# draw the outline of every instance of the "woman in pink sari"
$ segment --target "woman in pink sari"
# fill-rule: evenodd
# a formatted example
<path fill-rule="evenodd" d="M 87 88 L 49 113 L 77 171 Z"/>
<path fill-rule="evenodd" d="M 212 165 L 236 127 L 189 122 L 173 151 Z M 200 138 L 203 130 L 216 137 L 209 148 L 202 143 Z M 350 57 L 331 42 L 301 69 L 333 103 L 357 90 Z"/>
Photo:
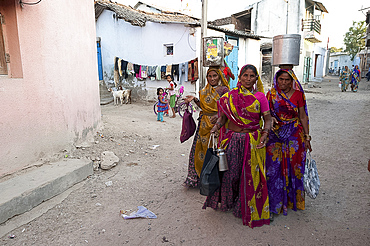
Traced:
<path fill-rule="evenodd" d="M 229 169 L 222 174 L 221 187 L 212 195 L 207 197 L 206 201 L 203 208 L 210 207 L 216 210 L 219 208 L 223 211 L 227 211 L 233 208 L 233 214 L 237 217 L 241 217 L 244 225 L 255 227 L 270 223 L 269 216 L 269 203 L 267 186 L 265 172 L 265 162 L 266 152 L 265 147 L 267 135 L 271 126 L 271 118 L 267 100 L 264 94 L 262 83 L 258 75 L 256 68 L 252 65 L 246 65 L 241 70 L 238 83 L 236 88 L 222 96 L 218 102 L 218 108 L 219 118 L 210 133 L 216 132 L 220 127 L 220 148 L 224 148 L 226 152 Z M 261 118 L 268 123 L 261 130 Z"/>

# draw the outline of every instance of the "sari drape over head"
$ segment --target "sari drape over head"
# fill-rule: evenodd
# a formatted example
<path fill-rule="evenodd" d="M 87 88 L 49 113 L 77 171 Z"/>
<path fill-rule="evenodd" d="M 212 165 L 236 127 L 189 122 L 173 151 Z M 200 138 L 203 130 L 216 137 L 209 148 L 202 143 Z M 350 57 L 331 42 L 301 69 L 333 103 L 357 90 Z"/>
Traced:
<path fill-rule="evenodd" d="M 303 128 L 300 122 L 298 107 L 294 105 L 282 90 L 278 86 L 276 75 L 275 75 L 273 88 L 268 92 L 267 97 L 270 106 L 271 116 L 276 118 L 278 122 L 277 126 L 269 134 L 269 140 L 266 147 L 267 154 L 266 157 L 267 182 L 269 191 L 270 207 L 270 212 L 278 214 L 282 212 L 287 216 L 287 208 L 291 208 L 294 210 L 305 208 L 305 196 L 303 182 L 303 178 L 306 155 L 304 143 L 304 139 Z M 293 79 L 292 89 L 302 93 L 304 104 L 304 110 L 308 117 L 307 107 L 303 89 L 297 78 L 292 70 L 285 70 L 281 69 L 290 75 Z"/>
<path fill-rule="evenodd" d="M 218 102 L 218 110 L 227 116 L 228 120 L 243 129 L 250 129 L 251 133 L 236 133 L 226 128 L 228 123 L 220 129 L 220 148 L 227 148 L 230 141 L 234 134 L 241 134 L 245 140 L 244 149 L 238 149 L 236 153 L 231 153 L 226 149 L 228 158 L 234 154 L 242 157 L 242 164 L 236 162 L 235 165 L 242 165 L 241 173 L 230 173 L 231 169 L 224 175 L 226 179 L 231 179 L 236 175 L 240 176 L 234 180 L 240 180 L 239 187 L 236 188 L 239 194 L 231 195 L 239 197 L 242 208 L 234 208 L 234 215 L 239 216 L 240 211 L 235 211 L 241 209 L 241 215 L 243 224 L 252 227 L 260 226 L 270 223 L 269 216 L 269 202 L 268 195 L 265 172 L 265 160 L 266 152 L 265 148 L 257 149 L 258 144 L 261 136 L 260 126 L 260 122 L 262 114 L 259 98 L 263 98 L 268 112 L 267 102 L 263 93 L 263 87 L 261 79 L 257 83 L 257 90 L 254 94 L 243 86 L 239 80 L 237 87 L 222 96 Z M 223 183 L 221 185 L 221 191 L 217 191 L 213 196 L 221 196 L 221 209 L 223 209 Z M 204 208 L 207 206 L 212 206 L 212 199 L 218 200 L 218 197 L 207 198 Z M 235 181 L 225 181 L 225 186 Z M 224 190 L 233 190 L 230 188 L 226 187 Z M 231 162 L 233 166 L 233 160 L 227 160 Z"/>
<path fill-rule="evenodd" d="M 358 88 L 360 81 L 360 72 L 359 70 L 355 68 L 352 73 L 352 77 L 351 84 L 353 85 L 353 89 L 352 89 L 355 93 L 358 89 Z"/>
<path fill-rule="evenodd" d="M 200 102 L 200 106 L 202 110 L 200 113 L 201 119 L 199 123 L 199 137 L 195 149 L 194 161 L 195 169 L 198 175 L 199 176 L 202 169 L 203 163 L 208 145 L 208 141 L 210 136 L 210 131 L 214 125 L 210 122 L 211 117 L 217 114 L 217 102 L 220 98 L 220 93 L 213 87 L 208 83 L 199 93 Z M 209 68 L 207 72 L 207 76 L 211 71 L 215 71 L 218 75 L 220 79 L 219 81 L 219 85 L 225 92 L 229 90 L 229 86 L 227 82 L 220 69 L 214 68 Z M 223 94 L 221 91 L 221 95 Z"/>
<path fill-rule="evenodd" d="M 343 69 L 340 76 L 341 85 L 341 89 L 342 91 L 346 91 L 348 89 L 349 81 L 350 83 L 351 74 L 349 70 L 347 69 L 348 70 Z"/>

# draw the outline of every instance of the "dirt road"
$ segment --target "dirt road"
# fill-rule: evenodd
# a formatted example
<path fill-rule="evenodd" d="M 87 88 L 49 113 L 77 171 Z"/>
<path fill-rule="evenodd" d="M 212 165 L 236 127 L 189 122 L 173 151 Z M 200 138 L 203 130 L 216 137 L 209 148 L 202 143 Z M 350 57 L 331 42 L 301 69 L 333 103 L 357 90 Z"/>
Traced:
<path fill-rule="evenodd" d="M 69 153 L 69 158 L 86 157 L 94 159 L 107 150 L 113 151 L 121 160 L 117 166 L 108 171 L 97 170 L 80 188 L 76 189 L 63 201 L 35 220 L 12 231 L 16 238 L 11 239 L 6 236 L 0 239 L 0 245 L 177 245 L 364 245 L 370 243 L 370 174 L 367 170 L 367 164 L 370 157 L 370 90 L 364 90 L 369 82 L 361 81 L 359 92 L 355 93 L 350 92 L 342 93 L 338 87 L 338 77 L 329 77 L 316 88 L 308 88 L 306 93 L 310 118 L 310 129 L 312 137 L 313 157 L 317 162 L 321 181 L 320 195 L 314 200 L 306 196 L 306 210 L 297 212 L 289 210 L 288 216 L 278 215 L 271 225 L 252 229 L 242 225 L 241 219 L 234 217 L 231 212 L 224 213 L 210 209 L 205 210 L 201 209 L 205 198 L 195 189 L 188 189 L 182 186 L 187 174 L 188 155 L 190 150 L 191 140 L 180 145 L 181 118 L 165 118 L 165 123 L 156 122 L 151 103 L 137 103 L 130 105 L 117 106 L 109 105 L 102 106 L 102 118 L 105 126 L 96 137 L 96 143 L 89 148 L 77 149 L 73 153 Z M 139 205 L 145 206 L 157 215 L 157 219 L 142 219 L 124 220 L 120 215 L 120 210 L 129 210 L 136 211 Z M 106 185 L 106 181 L 113 181 L 111 186 Z M 153 145 L 161 146 L 153 149 Z"/>

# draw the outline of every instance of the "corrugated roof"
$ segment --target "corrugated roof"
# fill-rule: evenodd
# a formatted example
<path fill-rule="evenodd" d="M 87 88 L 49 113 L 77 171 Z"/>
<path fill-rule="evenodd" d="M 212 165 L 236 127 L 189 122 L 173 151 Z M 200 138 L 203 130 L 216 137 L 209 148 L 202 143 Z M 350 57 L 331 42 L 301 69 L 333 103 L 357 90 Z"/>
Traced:
<path fill-rule="evenodd" d="M 315 5 L 315 8 L 321 11 L 321 12 L 325 12 L 328 13 L 328 12 L 324 5 L 320 2 L 314 1 Z"/>
<path fill-rule="evenodd" d="M 147 20 L 148 21 L 160 23 L 178 23 L 191 24 L 195 24 L 199 23 L 199 20 L 193 17 L 184 14 L 178 13 L 160 13 L 162 14 L 154 13 L 148 13 L 143 11 L 137 10 L 125 5 L 104 0 L 96 0 L 95 3 L 95 17 L 97 20 L 104 9 L 114 11 L 118 18 L 122 19 L 136 26 L 145 26 Z"/>
<path fill-rule="evenodd" d="M 209 24 L 208 23 L 208 28 L 211 29 L 223 32 L 229 35 L 233 36 L 249 38 L 260 40 L 261 38 L 265 38 L 265 37 L 249 33 L 243 31 L 235 30 L 231 30 L 217 26 L 216 26 Z"/>
<path fill-rule="evenodd" d="M 116 13 L 117 17 L 122 19 L 132 24 L 133 25 L 142 27 L 145 26 L 146 21 L 161 23 L 172 23 L 187 24 L 193 26 L 200 26 L 200 22 L 199 19 L 184 14 L 178 13 L 160 13 L 162 14 L 154 13 L 149 13 L 142 11 L 134 9 L 131 7 L 116 3 L 104 0 L 95 0 L 95 17 L 97 20 L 104 9 L 110 10 Z M 215 30 L 220 31 L 227 34 L 235 36 L 240 37 L 250 38 L 259 40 L 263 36 L 260 36 L 237 30 L 233 31 L 228 29 L 208 24 L 208 28 Z"/>

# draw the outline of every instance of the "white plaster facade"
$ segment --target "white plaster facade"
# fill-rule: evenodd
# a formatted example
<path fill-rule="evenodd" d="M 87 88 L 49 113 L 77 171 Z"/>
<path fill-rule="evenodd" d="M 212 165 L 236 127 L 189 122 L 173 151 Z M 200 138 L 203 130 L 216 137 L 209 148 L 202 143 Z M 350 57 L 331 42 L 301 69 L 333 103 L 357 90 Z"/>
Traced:
<path fill-rule="evenodd" d="M 301 34 L 301 45 L 299 66 L 295 66 L 294 70 L 298 78 L 302 83 L 304 80 L 305 58 L 309 57 L 311 62 L 310 71 L 310 76 L 309 81 L 321 81 L 325 74 L 326 48 L 326 40 L 323 40 L 324 34 L 320 34 L 307 31 L 306 30 L 302 31 L 302 19 L 316 18 L 320 20 L 322 26 L 325 22 L 323 17 L 323 12 L 314 8 L 310 14 L 307 10 L 313 7 L 316 2 L 309 0 L 289 0 L 287 5 L 285 1 L 267 0 L 262 0 L 251 5 L 247 8 L 251 8 L 251 29 L 254 34 L 271 38 L 268 40 L 263 40 L 271 43 L 274 36 L 286 34 Z"/>
<path fill-rule="evenodd" d="M 360 63 L 360 59 L 357 55 L 353 61 L 350 58 L 349 54 L 346 52 L 336 52 L 330 54 L 328 67 L 337 71 L 338 68 L 342 68 L 341 69 L 345 66 L 348 66 L 349 69 L 352 69 L 352 65 L 359 65 Z"/>
<path fill-rule="evenodd" d="M 192 27 L 186 27 L 185 24 L 167 23 L 164 24 L 147 21 L 144 27 L 134 26 L 122 19 L 114 19 L 115 13 L 109 10 L 104 10 L 96 22 L 96 34 L 101 40 L 102 58 L 104 81 L 109 85 L 113 85 L 114 58 L 118 57 L 132 63 L 151 66 L 173 64 L 177 64 L 190 61 L 198 56 L 197 36 L 200 32 L 196 32 L 194 36 L 189 33 Z M 153 100 L 157 98 L 156 91 L 156 87 L 167 87 L 169 83 L 165 80 L 158 81 L 149 79 L 141 80 L 129 76 L 124 82 L 124 86 L 133 90 L 133 97 L 138 99 Z M 195 86 L 189 82 L 182 82 L 186 93 L 195 91 Z M 165 44 L 172 44 L 174 48 L 173 55 L 171 56 L 166 55 L 165 48 Z"/>
<path fill-rule="evenodd" d="M 191 27 L 185 23 L 159 23 L 147 21 L 144 27 L 134 26 L 122 19 L 116 19 L 113 11 L 105 9 L 100 15 L 96 22 L 96 35 L 101 39 L 102 59 L 104 79 L 107 86 L 113 86 L 114 58 L 117 57 L 136 64 L 153 66 L 157 65 L 176 64 L 186 62 L 198 57 L 200 60 L 200 47 L 201 43 L 200 32 L 200 27 Z M 156 88 L 161 87 L 167 87 L 169 83 L 165 80 L 149 80 L 151 79 L 139 80 L 130 76 L 123 82 L 123 86 L 133 90 L 133 97 L 138 100 L 142 99 L 147 100 L 157 100 Z M 260 70 L 261 58 L 259 50 L 260 40 L 244 37 L 237 37 L 239 41 L 239 51 L 238 62 L 240 67 L 248 63 L 257 65 Z M 196 94 L 199 90 L 199 79 L 196 83 L 186 82 L 181 83 L 185 89 L 185 94 Z M 214 36 L 225 37 L 225 32 L 219 30 L 207 29 L 207 36 Z M 166 56 L 164 48 L 164 44 L 173 44 L 174 48 L 174 52 L 173 56 Z"/>

